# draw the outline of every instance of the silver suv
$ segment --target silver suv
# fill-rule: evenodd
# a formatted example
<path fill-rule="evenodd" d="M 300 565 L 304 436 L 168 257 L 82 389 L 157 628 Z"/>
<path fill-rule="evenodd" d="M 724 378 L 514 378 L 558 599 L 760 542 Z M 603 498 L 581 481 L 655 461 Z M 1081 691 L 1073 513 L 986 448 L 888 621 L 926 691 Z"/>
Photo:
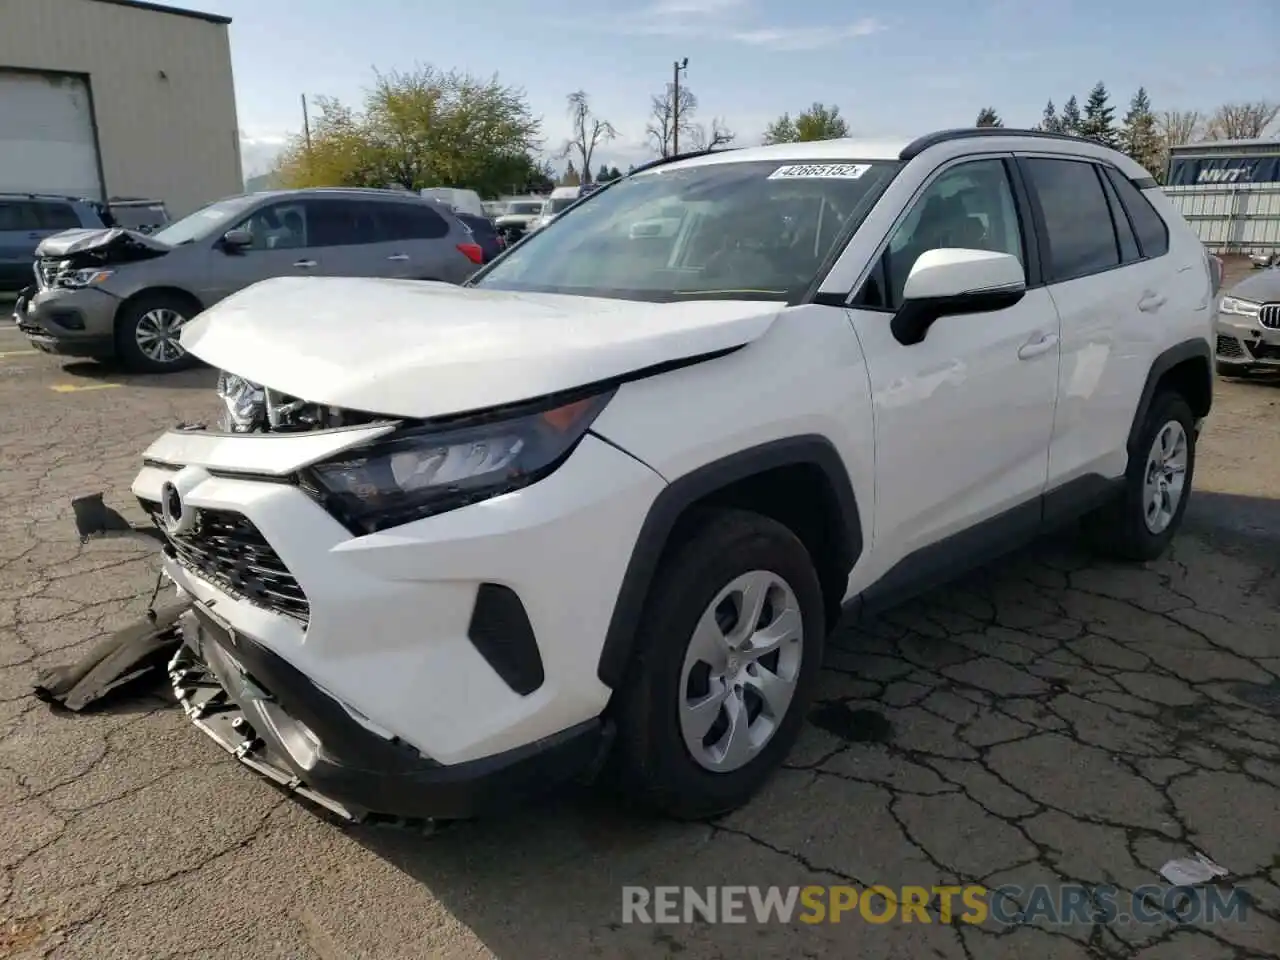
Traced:
<path fill-rule="evenodd" d="M 251 194 L 219 200 L 149 236 L 120 229 L 70 230 L 44 240 L 35 253 L 38 290 L 18 316 L 19 326 L 37 349 L 61 355 L 119 359 L 134 370 L 157 372 L 184 368 L 193 362 L 178 340 L 183 325 L 210 305 L 258 281 L 285 275 L 373 277 L 461 282 L 477 269 L 484 256 L 470 231 L 444 208 L 408 194 L 381 190 L 324 188 Z"/>

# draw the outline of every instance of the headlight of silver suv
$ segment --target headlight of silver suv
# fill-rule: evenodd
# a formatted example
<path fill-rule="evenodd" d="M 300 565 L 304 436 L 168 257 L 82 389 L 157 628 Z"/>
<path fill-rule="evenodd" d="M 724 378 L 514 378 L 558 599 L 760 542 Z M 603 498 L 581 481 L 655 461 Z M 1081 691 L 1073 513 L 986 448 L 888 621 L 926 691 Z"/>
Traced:
<path fill-rule="evenodd" d="M 1259 315 L 1261 307 L 1260 303 L 1229 296 L 1224 296 L 1220 302 L 1219 311 L 1222 314 L 1252 318 L 1256 319 Z"/>
<path fill-rule="evenodd" d="M 63 271 L 57 275 L 56 281 L 59 286 L 72 289 L 80 289 L 100 284 L 113 275 L 114 271 L 107 269 L 89 268 Z"/>
<path fill-rule="evenodd" d="M 357 535 L 372 533 L 525 487 L 548 475 L 566 459 L 611 397 L 613 390 L 551 406 L 545 404 L 452 422 L 407 428 L 370 445 L 310 467 L 301 478 L 302 487 L 317 497 L 335 517 Z"/>

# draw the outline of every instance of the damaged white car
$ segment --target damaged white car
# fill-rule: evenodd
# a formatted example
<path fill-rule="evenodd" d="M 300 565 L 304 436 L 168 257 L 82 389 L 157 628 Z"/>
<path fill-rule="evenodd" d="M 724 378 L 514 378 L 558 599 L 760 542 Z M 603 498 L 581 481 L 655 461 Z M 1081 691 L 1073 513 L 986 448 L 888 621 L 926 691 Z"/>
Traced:
<path fill-rule="evenodd" d="M 568 780 L 604 773 L 630 795 L 667 814 L 704 818 L 742 805 L 784 758 L 803 726 L 829 632 L 846 609 L 877 610 L 1079 516 L 1099 549 L 1138 561 L 1158 556 L 1175 533 L 1190 496 L 1197 431 L 1211 404 L 1214 279 L 1202 247 L 1142 169 L 1120 154 L 1081 140 L 1000 129 L 963 129 L 896 144 L 838 140 L 722 152 L 661 162 L 605 187 L 458 287 L 435 283 L 333 278 L 269 280 L 224 300 L 183 329 L 183 347 L 219 370 L 224 422 L 216 429 L 173 429 L 152 443 L 132 489 L 165 534 L 164 571 L 193 602 L 170 674 L 189 715 L 243 762 L 345 817 L 455 818 L 490 813 Z M 658 219 L 673 229 L 635 230 Z"/>

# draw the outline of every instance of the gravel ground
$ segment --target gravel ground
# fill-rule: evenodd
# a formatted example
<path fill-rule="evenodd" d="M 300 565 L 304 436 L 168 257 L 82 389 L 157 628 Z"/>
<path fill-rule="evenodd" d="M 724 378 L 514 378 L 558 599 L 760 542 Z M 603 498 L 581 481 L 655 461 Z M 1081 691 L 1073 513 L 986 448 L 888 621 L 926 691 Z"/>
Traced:
<path fill-rule="evenodd" d="M 1069 537 L 1043 542 L 874 622 L 842 628 L 833 639 L 816 709 L 788 766 L 749 808 L 708 826 L 637 821 L 587 791 L 508 819 L 462 825 L 431 838 L 332 825 L 232 763 L 157 693 L 87 716 L 58 715 L 28 695 L 35 670 L 75 658 L 93 639 L 142 613 L 155 576 L 150 552 L 129 541 L 76 541 L 68 503 L 73 496 L 106 489 L 108 502 L 140 521 L 127 492 L 143 446 L 169 422 L 213 413 L 209 371 L 145 379 L 33 354 L 7 325 L 0 333 L 0 445 L 0 817 L 0 958 L 422 958 L 713 957 L 1012 958 L 1138 957 L 1153 960 L 1280 957 L 1280 385 L 1280 381 L 1222 382 L 1204 437 L 1187 527 L 1167 558 L 1141 568 L 1094 563 Z M 1209 924 L 1032 921 L 1016 927 L 911 923 L 622 925 L 621 885 L 808 884 L 904 885 L 1113 883 L 1123 891 L 1158 882 L 1161 863 L 1199 849 L 1231 871 L 1226 881 L 1249 897 L 1246 917 Z"/>

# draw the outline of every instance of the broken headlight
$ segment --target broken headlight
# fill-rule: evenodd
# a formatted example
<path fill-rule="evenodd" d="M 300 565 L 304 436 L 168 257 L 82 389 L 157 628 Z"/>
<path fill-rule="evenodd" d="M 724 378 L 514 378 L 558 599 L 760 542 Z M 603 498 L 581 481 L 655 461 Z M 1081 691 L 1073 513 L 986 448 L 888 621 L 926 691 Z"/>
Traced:
<path fill-rule="evenodd" d="M 219 423 L 219 430 L 232 433 L 248 433 L 267 428 L 265 392 L 262 387 L 236 375 L 220 372 L 216 388 L 217 395 L 221 398 L 224 408 Z"/>
<path fill-rule="evenodd" d="M 570 453 L 612 396 L 611 391 L 551 407 L 525 408 L 497 418 L 476 418 L 456 423 L 414 427 L 307 469 L 301 484 L 319 498 L 336 517 L 358 535 L 371 533 L 525 487 L 552 472 Z"/>
<path fill-rule="evenodd" d="M 100 284 L 112 276 L 114 272 L 109 269 L 87 268 L 83 269 L 64 270 L 57 275 L 56 281 L 59 286 L 70 289 L 82 289 Z"/>

